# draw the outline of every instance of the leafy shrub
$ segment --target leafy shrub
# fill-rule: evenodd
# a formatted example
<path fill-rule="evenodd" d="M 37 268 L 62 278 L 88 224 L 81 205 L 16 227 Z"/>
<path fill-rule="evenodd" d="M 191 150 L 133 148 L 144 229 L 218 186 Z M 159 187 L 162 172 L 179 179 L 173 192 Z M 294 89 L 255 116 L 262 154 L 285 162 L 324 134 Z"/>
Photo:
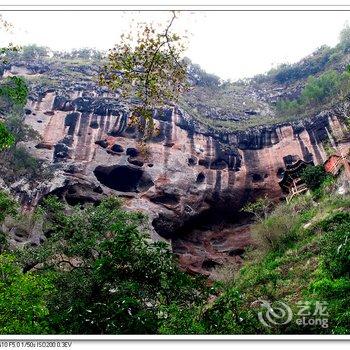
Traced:
<path fill-rule="evenodd" d="M 0 86 L 0 95 L 2 99 L 7 99 L 12 105 L 22 107 L 24 106 L 27 100 L 28 92 L 28 88 L 24 79 L 24 78 L 16 76 L 6 78 L 4 82 Z"/>
<path fill-rule="evenodd" d="M 273 206 L 273 202 L 266 196 L 265 197 L 261 197 L 256 200 L 257 201 L 247 203 L 240 211 L 245 212 L 253 214 L 256 220 L 261 221 L 262 221 L 267 218 L 268 215 L 271 211 Z"/>
<path fill-rule="evenodd" d="M 0 123 L 0 151 L 1 151 L 12 146 L 15 140 L 14 136 L 13 135 L 7 128 L 3 123 Z"/>
<path fill-rule="evenodd" d="M 337 213 L 323 221 L 320 225 L 325 234 L 322 240 L 323 253 L 324 257 L 324 264 L 327 270 L 335 277 L 340 277 L 345 275 L 349 276 L 350 266 L 350 212 L 337 212 Z"/>
<path fill-rule="evenodd" d="M 279 114 L 283 114 L 292 115 L 298 113 L 302 113 L 311 108 L 318 108 L 323 105 L 331 102 L 334 97 L 344 98 L 349 94 L 350 88 L 350 73 L 346 71 L 339 73 L 333 70 L 329 70 L 318 77 L 311 76 L 309 77 L 305 86 L 302 91 L 299 99 L 291 100 L 281 100 L 276 103 L 276 109 Z"/>
<path fill-rule="evenodd" d="M 254 242 L 258 245 L 259 249 L 265 252 L 274 251 L 278 250 L 282 251 L 288 248 L 291 244 L 295 243 L 298 237 L 298 233 L 300 226 L 304 221 L 309 219 L 309 212 L 313 207 L 313 201 L 312 197 L 306 195 L 297 197 L 289 203 L 281 203 L 274 208 L 269 214 L 266 214 L 265 218 L 252 226 L 252 234 Z"/>
<path fill-rule="evenodd" d="M 294 114 L 298 112 L 301 106 L 298 100 L 278 100 L 276 104 L 277 111 L 281 113 Z"/>
<path fill-rule="evenodd" d="M 16 144 L 22 141 L 23 142 L 31 140 L 40 140 L 40 134 L 28 125 L 26 125 L 23 121 L 22 115 L 21 114 L 16 112 L 13 112 L 6 115 L 6 117 L 5 124 L 7 128 L 12 134 L 14 138 L 15 142 L 14 143 Z"/>
<path fill-rule="evenodd" d="M 31 140 L 40 138 L 39 134 L 29 126 L 23 123 L 22 116 L 18 113 L 12 112 L 6 116 L 5 124 L 11 139 L 12 145 L 0 153 L 0 175 L 5 182 L 5 183 L 10 184 L 16 182 L 22 177 L 35 181 L 40 181 L 52 178 L 52 172 L 45 168 L 43 161 L 34 157 L 22 146 L 17 145 L 19 142 Z M 1 123 L 0 125 L 0 133 L 1 131 Z"/>
<path fill-rule="evenodd" d="M 16 261 L 15 256 L 7 253 L 0 254 L 0 273 L 1 277 L 0 284 L 0 334 L 47 334 L 49 331 L 47 317 L 49 312 L 48 307 L 48 300 L 54 291 L 52 283 L 49 276 L 29 273 L 24 273 Z"/>
<path fill-rule="evenodd" d="M 269 72 L 269 75 L 272 75 L 273 79 L 282 84 L 289 83 L 299 79 L 303 79 L 308 77 L 308 76 L 316 74 L 323 70 L 329 61 L 329 58 L 332 54 L 334 50 L 327 46 L 322 46 L 311 55 L 304 60 L 298 63 L 294 64 L 283 64 Z"/>
<path fill-rule="evenodd" d="M 344 52 L 348 52 L 350 47 L 350 28 L 348 22 L 344 27 L 340 33 L 339 38 L 339 42 L 337 46 Z"/>
<path fill-rule="evenodd" d="M 174 303 L 184 309 L 203 299 L 205 288 L 197 281 L 179 270 L 165 242 L 152 242 L 140 230 L 144 229 L 144 218 L 142 214 L 122 210 L 120 201 L 113 197 L 106 199 L 97 206 L 91 206 L 84 209 L 74 207 L 68 216 L 63 205 L 52 196 L 43 204 L 44 226 L 45 232 L 49 232 L 50 238 L 40 247 L 23 250 L 21 259 L 25 265 L 29 262 L 42 263 L 46 271 L 51 271 L 55 277 L 54 281 L 57 292 L 50 297 L 49 304 L 50 313 L 49 318 L 52 331 L 56 333 L 77 334 L 156 334 L 163 317 L 161 313 Z"/>
<path fill-rule="evenodd" d="M 302 171 L 301 175 L 301 179 L 305 182 L 309 189 L 314 190 L 318 189 L 326 179 L 327 178 L 327 174 L 324 169 L 323 165 L 319 165 L 315 166 L 309 165 Z"/>
<path fill-rule="evenodd" d="M 214 74 L 210 74 L 206 72 L 197 64 L 193 64 L 190 60 L 186 60 L 187 63 L 188 61 L 188 70 L 187 74 L 189 75 L 190 79 L 194 84 L 202 87 L 206 86 L 207 87 L 218 87 L 220 84 L 220 78 Z"/>
<path fill-rule="evenodd" d="M 47 57 L 49 52 L 49 50 L 47 47 L 39 46 L 35 44 L 33 44 L 29 45 L 23 46 L 19 52 L 20 56 L 25 60 L 36 60 L 40 58 Z"/>
<path fill-rule="evenodd" d="M 22 147 L 17 147 L 4 151 L 0 156 L 0 175 L 4 182 L 9 185 L 14 183 L 22 178 L 25 178 L 30 181 L 34 183 L 51 179 L 53 175 L 52 170 L 50 167 L 45 166 L 44 162 L 30 155 L 26 149 Z"/>
<path fill-rule="evenodd" d="M 278 208 L 267 218 L 263 221 L 257 224 L 252 227 L 252 233 L 254 241 L 259 247 L 261 249 L 265 251 L 276 250 L 283 250 L 288 246 L 290 242 L 294 242 L 296 238 L 296 234 L 293 228 L 295 224 L 298 216 L 293 213 L 287 213 L 287 211 L 283 209 Z"/>
<path fill-rule="evenodd" d="M 301 95 L 302 100 L 309 104 L 321 103 L 338 93 L 341 83 L 341 75 L 333 70 L 329 70 L 317 78 L 312 76 L 309 77 L 307 83 L 304 88 Z"/>
<path fill-rule="evenodd" d="M 14 214 L 15 212 L 16 207 L 16 203 L 8 194 L 3 191 L 0 190 L 0 224 L 4 221 L 5 217 L 10 214 Z"/>

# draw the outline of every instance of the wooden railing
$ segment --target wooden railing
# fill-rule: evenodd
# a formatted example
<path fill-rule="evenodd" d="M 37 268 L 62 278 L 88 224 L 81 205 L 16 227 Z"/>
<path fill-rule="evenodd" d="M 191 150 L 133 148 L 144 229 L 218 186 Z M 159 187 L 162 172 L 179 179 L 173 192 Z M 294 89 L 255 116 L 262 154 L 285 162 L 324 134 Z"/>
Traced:
<path fill-rule="evenodd" d="M 297 195 L 305 192 L 308 191 L 308 186 L 307 188 L 306 184 L 302 184 L 296 187 L 293 187 L 289 193 L 286 198 L 287 203 L 289 203 L 292 199 L 293 197 Z"/>

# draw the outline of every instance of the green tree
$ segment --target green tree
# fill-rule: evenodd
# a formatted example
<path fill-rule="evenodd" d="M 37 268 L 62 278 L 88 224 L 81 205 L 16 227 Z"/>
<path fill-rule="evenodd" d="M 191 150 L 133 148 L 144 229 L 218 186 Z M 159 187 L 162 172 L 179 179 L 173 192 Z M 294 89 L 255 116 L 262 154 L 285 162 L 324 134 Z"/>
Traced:
<path fill-rule="evenodd" d="M 5 149 L 10 147 L 14 144 L 15 140 L 14 136 L 11 133 L 6 127 L 3 123 L 0 123 L 0 152 Z"/>
<path fill-rule="evenodd" d="M 325 171 L 323 166 L 319 165 L 315 166 L 309 165 L 303 170 L 301 174 L 301 178 L 307 185 L 311 190 L 315 190 L 318 189 L 327 177 L 327 173 Z"/>
<path fill-rule="evenodd" d="M 22 58 L 26 60 L 36 60 L 40 58 L 47 57 L 49 52 L 48 48 L 47 47 L 39 46 L 35 44 L 30 44 L 32 45 L 28 45 L 21 48 L 20 53 Z"/>
<path fill-rule="evenodd" d="M 107 64 L 103 67 L 99 77 L 100 84 L 107 86 L 113 91 L 121 89 L 122 94 L 136 102 L 132 110 L 131 124 L 137 126 L 140 133 L 140 139 L 146 140 L 153 135 L 155 128 L 153 113 L 154 108 L 168 104 L 176 99 L 187 86 L 187 66 L 181 58 L 184 50 L 183 39 L 178 35 L 170 31 L 176 16 L 174 11 L 173 16 L 163 32 L 159 32 L 151 25 L 139 26 L 135 45 L 133 34 L 123 35 L 120 43 L 109 52 Z"/>
<path fill-rule="evenodd" d="M 14 255 L 6 253 L 1 253 L 0 258 L 0 334 L 42 334 L 49 333 L 47 318 L 49 311 L 47 305 L 47 301 L 54 291 L 50 278 L 48 276 L 29 273 L 23 273 L 20 267 L 16 262 Z"/>
<path fill-rule="evenodd" d="M 2 104 L 4 104 L 6 108 L 5 111 L 6 113 L 9 109 L 10 106 L 13 110 L 14 107 L 23 108 L 26 103 L 28 94 L 28 88 L 24 78 L 16 76 L 12 76 L 14 77 L 9 77 L 2 82 L 0 86 L 0 95 Z M 1 111 L 4 112 L 4 106 Z"/>
<path fill-rule="evenodd" d="M 334 96 L 339 90 L 341 82 L 339 74 L 335 70 L 330 70 L 321 75 L 320 77 L 316 78 L 312 76 L 308 79 L 307 83 L 302 92 L 301 97 L 303 99 L 308 103 L 312 104 L 313 103 L 320 103 L 324 101 L 328 98 Z"/>
<path fill-rule="evenodd" d="M 55 286 L 58 292 L 50 298 L 50 324 L 54 332 L 69 334 L 156 334 L 163 317 L 162 310 L 168 305 L 175 303 L 184 308 L 204 298 L 203 285 L 186 274 L 179 271 L 171 253 L 164 242 L 154 242 L 139 231 L 145 229 L 144 217 L 139 213 L 122 211 L 120 201 L 112 197 L 105 200 L 98 206 L 90 206 L 83 210 L 75 206 L 68 215 L 62 203 L 51 197 L 44 202 L 44 230 L 50 238 L 39 248 L 29 248 L 23 252 L 22 260 L 25 264 L 25 271 L 42 262 L 41 270 L 55 272 Z"/>
<path fill-rule="evenodd" d="M 10 112 L 6 115 L 5 124 L 8 130 L 13 136 L 15 145 L 20 142 L 23 142 L 31 140 L 40 140 L 40 134 L 28 125 L 23 122 L 23 117 L 21 111 L 14 111 Z"/>
<path fill-rule="evenodd" d="M 266 219 L 268 215 L 271 211 L 273 207 L 273 203 L 271 199 L 270 199 L 266 196 L 257 199 L 256 201 L 247 203 L 240 211 L 245 212 L 253 214 L 256 219 L 261 222 L 262 221 Z"/>
<path fill-rule="evenodd" d="M 344 27 L 341 31 L 339 35 L 339 40 L 338 47 L 340 47 L 344 52 L 348 52 L 348 51 L 350 47 L 350 28 L 349 23 L 346 23 Z"/>
<path fill-rule="evenodd" d="M 3 191 L 0 190 L 0 224 L 2 223 L 6 216 L 10 214 L 14 214 L 16 211 L 15 212 L 16 207 L 16 203 L 8 194 Z"/>
<path fill-rule="evenodd" d="M 69 53 L 68 54 L 70 58 L 84 59 L 87 60 L 101 60 L 103 56 L 101 52 L 97 50 L 89 48 L 82 48 L 78 49 L 74 49 Z"/>

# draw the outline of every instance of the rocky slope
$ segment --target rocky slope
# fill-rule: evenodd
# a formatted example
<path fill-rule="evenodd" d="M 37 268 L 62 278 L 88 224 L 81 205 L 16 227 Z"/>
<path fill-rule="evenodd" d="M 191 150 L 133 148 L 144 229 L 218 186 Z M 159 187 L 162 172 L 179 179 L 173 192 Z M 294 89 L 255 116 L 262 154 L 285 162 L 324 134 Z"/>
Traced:
<path fill-rule="evenodd" d="M 31 188 L 24 182 L 13 184 L 12 189 L 21 199 L 24 207 L 31 208 L 38 204 L 43 197 L 50 193 L 57 194 L 69 204 L 81 204 L 99 201 L 103 195 L 115 194 L 124 197 L 126 207 L 148 213 L 153 229 L 152 238 L 168 240 L 179 257 L 180 264 L 189 271 L 210 274 L 214 267 L 229 262 L 241 263 L 245 247 L 250 242 L 248 219 L 238 212 L 245 203 L 263 195 L 280 201 L 282 194 L 278 182 L 286 166 L 300 158 L 320 165 L 327 157 L 325 145 L 334 139 L 340 149 L 348 150 L 350 144 L 349 131 L 343 120 L 349 111 L 349 105 L 345 103 L 311 118 L 291 123 L 280 123 L 270 126 L 262 126 L 240 131 L 217 131 L 209 128 L 179 105 L 153 111 L 159 132 L 149 143 L 149 154 L 144 153 L 136 139 L 136 132 L 128 123 L 130 101 L 122 101 L 117 94 L 111 94 L 93 81 L 98 68 L 93 66 L 36 62 L 17 62 L 4 68 L 4 77 L 19 74 L 27 78 L 31 86 L 31 92 L 26 111 L 25 122 L 38 132 L 43 139 L 39 142 L 29 142 L 25 145 L 35 156 L 51 163 L 54 170 L 54 179 Z M 273 110 L 262 90 L 250 87 L 239 95 L 253 96 L 259 107 L 259 111 L 241 106 L 242 115 L 258 117 L 261 110 L 273 117 Z M 197 108 L 196 114 L 204 112 Z M 212 109 L 206 107 L 206 113 Z"/>

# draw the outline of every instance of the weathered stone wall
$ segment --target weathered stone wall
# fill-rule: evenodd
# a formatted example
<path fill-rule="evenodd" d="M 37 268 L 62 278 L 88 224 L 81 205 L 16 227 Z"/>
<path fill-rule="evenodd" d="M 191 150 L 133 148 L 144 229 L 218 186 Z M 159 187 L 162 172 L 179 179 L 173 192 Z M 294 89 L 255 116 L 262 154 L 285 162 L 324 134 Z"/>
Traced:
<path fill-rule="evenodd" d="M 78 92 L 63 97 L 49 91 L 40 101 L 30 102 L 27 107 L 26 123 L 30 125 L 42 135 L 42 141 L 38 144 L 28 145 L 36 156 L 54 163 L 58 170 L 57 184 L 41 192 L 46 194 L 51 191 L 64 197 L 70 203 L 93 202 L 105 194 L 116 194 L 124 197 L 126 206 L 131 209 L 144 211 L 149 215 L 154 227 L 153 239 L 162 237 L 173 242 L 174 251 L 179 254 L 181 264 L 196 272 L 210 271 L 212 267 L 226 259 L 240 261 L 240 253 L 247 242 L 247 229 L 245 225 L 234 224 L 230 231 L 196 230 L 208 218 L 214 222 L 216 217 L 229 218 L 233 223 L 240 208 L 247 202 L 265 194 L 278 201 L 282 195 L 278 182 L 286 165 L 300 159 L 313 160 L 315 164 L 322 163 L 327 157 L 324 147 L 331 133 L 338 143 L 338 147 L 345 150 L 349 147 L 348 129 L 343 125 L 340 116 L 330 112 L 313 119 L 288 125 L 265 127 L 229 134 L 214 134 L 198 132 L 190 116 L 175 108 L 156 111 L 155 116 L 159 132 L 149 143 L 149 156 L 144 155 L 137 141 L 135 129 L 128 126 L 128 106 L 117 99 L 104 96 L 83 97 Z M 78 189 L 85 185 L 84 191 Z M 87 183 L 91 191 L 86 190 Z"/>
<path fill-rule="evenodd" d="M 168 108 L 153 112 L 159 132 L 149 143 L 149 155 L 145 156 L 137 141 L 137 131 L 128 125 L 130 103 L 120 99 L 118 93 L 112 94 L 92 80 L 99 70 L 96 66 L 74 66 L 74 75 L 68 75 L 59 63 L 48 64 L 20 62 L 2 70 L 4 77 L 19 74 L 27 76 L 31 82 L 40 79 L 31 85 L 30 97 L 26 110 L 25 122 L 39 132 L 42 138 L 41 142 L 29 142 L 25 145 L 34 155 L 51 163 L 54 173 L 53 180 L 41 183 L 34 188 L 23 181 L 12 185 L 12 189 L 22 201 L 24 208 L 33 208 L 48 193 L 56 194 L 71 204 L 93 203 L 110 194 L 123 196 L 126 208 L 147 212 L 154 229 L 152 239 L 165 239 L 172 243 L 173 250 L 179 255 L 181 265 L 194 272 L 209 273 L 215 265 L 230 261 L 239 263 L 245 247 L 249 240 L 249 227 L 246 220 L 239 211 L 245 203 L 263 195 L 279 200 L 282 195 L 278 182 L 286 165 L 294 162 L 299 158 L 319 164 L 327 158 L 325 145 L 334 140 L 338 148 L 346 152 L 350 146 L 349 131 L 341 119 L 348 114 L 349 106 L 344 105 L 335 110 L 325 112 L 310 119 L 282 125 L 268 126 L 229 133 L 212 132 L 179 108 Z M 56 86 L 48 87 L 39 82 L 42 77 L 54 78 Z M 258 97 L 264 100 L 269 91 L 266 86 L 263 95 Z M 248 111 L 246 117 L 254 111 Z"/>

